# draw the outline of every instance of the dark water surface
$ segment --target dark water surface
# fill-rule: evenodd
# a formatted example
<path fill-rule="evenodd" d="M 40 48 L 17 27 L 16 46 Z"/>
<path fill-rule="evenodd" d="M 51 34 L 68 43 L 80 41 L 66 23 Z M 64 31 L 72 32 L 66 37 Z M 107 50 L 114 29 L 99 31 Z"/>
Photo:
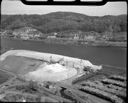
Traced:
<path fill-rule="evenodd" d="M 98 64 L 98 65 L 102 64 L 115 66 L 120 67 L 126 67 L 126 48 L 114 47 L 97 47 L 87 46 L 89 47 L 83 46 L 77 46 L 67 45 L 51 44 L 47 44 L 43 42 L 39 41 L 26 41 L 10 39 L 1 39 L 1 47 L 6 49 L 7 50 L 12 49 L 10 48 L 17 49 L 22 49 L 38 51 L 42 52 L 53 53 L 68 56 L 75 57 L 88 60 L 92 62 L 94 64 Z"/>

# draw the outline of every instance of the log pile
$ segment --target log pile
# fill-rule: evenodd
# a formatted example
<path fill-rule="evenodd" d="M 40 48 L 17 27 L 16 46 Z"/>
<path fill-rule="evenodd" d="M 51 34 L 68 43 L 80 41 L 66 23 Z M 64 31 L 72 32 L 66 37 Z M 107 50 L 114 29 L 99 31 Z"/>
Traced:
<path fill-rule="evenodd" d="M 121 91 L 123 90 L 126 91 L 126 88 L 123 88 L 115 85 L 109 84 L 105 86 L 108 86 L 106 87 L 113 89 Z"/>
<path fill-rule="evenodd" d="M 126 96 L 126 91 L 118 91 L 114 89 L 110 88 L 108 88 L 108 87 L 101 84 L 99 85 L 93 82 L 87 81 L 89 82 L 85 82 L 80 85 L 87 86 L 98 89 L 102 91 L 107 92 L 120 97 L 123 98 L 127 97 Z"/>
<path fill-rule="evenodd" d="M 107 79 L 102 80 L 101 82 L 105 84 L 111 84 L 124 88 L 126 88 L 126 83 L 125 83 L 118 81 L 110 79 L 107 78 Z"/>
<path fill-rule="evenodd" d="M 80 91 L 81 90 L 85 92 L 87 92 L 93 95 L 97 96 L 101 98 L 103 98 L 112 102 L 113 103 L 123 103 L 123 100 L 116 96 L 112 94 L 102 91 L 98 89 L 93 88 L 88 86 L 79 86 L 77 87 Z"/>
<path fill-rule="evenodd" d="M 115 75 L 108 77 L 111 79 L 120 81 L 125 82 L 127 80 L 126 77 Z"/>

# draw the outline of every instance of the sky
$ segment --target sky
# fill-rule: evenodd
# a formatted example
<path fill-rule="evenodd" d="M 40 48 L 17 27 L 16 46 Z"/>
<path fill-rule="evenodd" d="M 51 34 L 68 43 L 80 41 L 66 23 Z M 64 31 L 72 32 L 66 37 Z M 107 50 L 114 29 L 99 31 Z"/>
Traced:
<path fill-rule="evenodd" d="M 127 3 L 125 2 L 109 2 L 102 6 L 49 6 L 45 5 L 41 6 L 43 5 L 38 6 L 32 5 L 34 6 L 28 5 L 26 5 L 21 2 L 22 1 L 16 0 L 2 0 L 1 9 L 1 13 L 4 14 L 46 14 L 48 13 L 61 11 L 64 12 L 64 11 L 67 12 L 73 12 L 80 13 L 91 16 L 97 16 L 112 15 L 116 15 L 127 14 Z"/>

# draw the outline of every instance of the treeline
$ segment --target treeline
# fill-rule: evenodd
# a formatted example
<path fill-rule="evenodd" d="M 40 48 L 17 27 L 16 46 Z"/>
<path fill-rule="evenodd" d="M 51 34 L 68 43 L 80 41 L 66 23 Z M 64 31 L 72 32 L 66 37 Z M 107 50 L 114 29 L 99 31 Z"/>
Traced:
<path fill-rule="evenodd" d="M 113 33 L 119 32 L 123 32 L 127 31 L 127 15 L 111 16 L 109 15 L 100 17 L 96 16 L 89 16 L 77 13 L 67 12 L 53 12 L 55 13 L 51 13 L 44 15 L 2 15 L 1 18 L 1 28 L 4 30 L 10 29 L 12 30 L 27 26 L 30 27 L 32 27 L 42 32 L 42 33 L 46 33 L 57 32 L 71 30 L 78 30 L 86 32 L 93 31 L 100 33 L 105 32 L 115 32 Z"/>

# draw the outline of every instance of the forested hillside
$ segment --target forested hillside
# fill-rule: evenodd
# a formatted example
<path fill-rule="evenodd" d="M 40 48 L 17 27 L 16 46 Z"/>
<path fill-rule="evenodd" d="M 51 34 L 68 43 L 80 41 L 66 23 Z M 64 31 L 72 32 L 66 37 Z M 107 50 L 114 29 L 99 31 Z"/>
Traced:
<path fill-rule="evenodd" d="M 78 30 L 87 32 L 92 31 L 99 32 L 97 33 L 108 32 L 125 32 L 127 28 L 127 15 L 111 16 L 109 15 L 100 17 L 96 16 L 89 16 L 77 13 L 67 12 L 54 12 L 52 13 L 51 13 L 43 15 L 2 15 L 1 18 L 1 28 L 5 30 L 10 29 L 12 30 L 20 28 L 26 26 L 32 27 L 38 30 L 39 30 L 44 33 L 57 32 L 71 30 Z"/>

